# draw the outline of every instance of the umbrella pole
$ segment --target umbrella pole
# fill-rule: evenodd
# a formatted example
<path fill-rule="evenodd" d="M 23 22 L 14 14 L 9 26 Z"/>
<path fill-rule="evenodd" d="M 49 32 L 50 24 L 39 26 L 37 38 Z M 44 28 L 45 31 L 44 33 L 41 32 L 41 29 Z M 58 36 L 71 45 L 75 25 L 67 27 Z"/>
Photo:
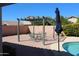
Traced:
<path fill-rule="evenodd" d="M 60 44 L 59 33 L 58 36 L 58 52 L 60 52 Z"/>

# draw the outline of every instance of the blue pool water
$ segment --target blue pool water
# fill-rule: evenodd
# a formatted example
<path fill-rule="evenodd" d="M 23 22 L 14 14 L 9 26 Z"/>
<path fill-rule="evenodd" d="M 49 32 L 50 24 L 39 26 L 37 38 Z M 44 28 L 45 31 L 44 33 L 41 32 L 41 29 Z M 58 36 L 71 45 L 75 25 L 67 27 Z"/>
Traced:
<path fill-rule="evenodd" d="M 79 42 L 69 42 L 65 43 L 62 45 L 65 50 L 71 54 L 77 56 L 79 56 Z"/>

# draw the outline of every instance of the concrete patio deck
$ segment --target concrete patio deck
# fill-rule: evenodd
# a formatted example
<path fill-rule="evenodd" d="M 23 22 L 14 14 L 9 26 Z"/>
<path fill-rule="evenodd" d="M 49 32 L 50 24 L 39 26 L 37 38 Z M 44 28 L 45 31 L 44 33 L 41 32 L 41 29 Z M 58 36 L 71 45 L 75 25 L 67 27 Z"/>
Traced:
<path fill-rule="evenodd" d="M 43 41 L 35 42 L 37 41 L 30 40 L 32 39 L 28 36 L 30 35 L 27 35 L 23 34 L 25 35 L 20 35 L 21 40 L 20 38 L 20 40 L 22 41 L 18 42 L 17 35 L 11 36 L 3 37 L 3 42 L 15 43 L 16 44 L 28 46 L 39 48 L 47 49 L 52 50 L 57 50 L 57 41 L 53 42 L 53 40 L 49 41 L 51 40 L 46 41 L 44 41 L 48 43 L 45 45 L 43 45 Z M 60 42 L 60 47 L 61 51 L 66 51 L 62 48 L 62 44 L 68 42 L 75 42 L 73 41 L 78 42 L 79 41 L 79 37 L 67 37 L 64 41 Z"/>

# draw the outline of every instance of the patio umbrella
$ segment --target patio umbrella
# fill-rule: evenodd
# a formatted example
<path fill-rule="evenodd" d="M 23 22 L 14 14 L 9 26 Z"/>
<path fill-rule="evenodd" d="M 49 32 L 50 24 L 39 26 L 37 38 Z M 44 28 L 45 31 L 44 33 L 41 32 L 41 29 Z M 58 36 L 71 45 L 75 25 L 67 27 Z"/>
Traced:
<path fill-rule="evenodd" d="M 60 51 L 60 43 L 59 40 L 60 42 L 59 35 L 62 31 L 63 30 L 62 27 L 60 17 L 60 13 L 58 8 L 57 7 L 55 12 L 56 14 L 56 29 L 55 30 L 58 36 L 58 51 Z"/>

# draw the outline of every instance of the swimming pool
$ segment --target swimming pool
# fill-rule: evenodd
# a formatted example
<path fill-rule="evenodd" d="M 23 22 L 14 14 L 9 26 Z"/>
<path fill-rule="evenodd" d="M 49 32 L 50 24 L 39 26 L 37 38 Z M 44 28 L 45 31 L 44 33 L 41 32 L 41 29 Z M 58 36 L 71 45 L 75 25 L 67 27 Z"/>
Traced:
<path fill-rule="evenodd" d="M 69 42 L 65 43 L 62 45 L 65 50 L 71 54 L 77 56 L 79 56 L 79 42 Z"/>

